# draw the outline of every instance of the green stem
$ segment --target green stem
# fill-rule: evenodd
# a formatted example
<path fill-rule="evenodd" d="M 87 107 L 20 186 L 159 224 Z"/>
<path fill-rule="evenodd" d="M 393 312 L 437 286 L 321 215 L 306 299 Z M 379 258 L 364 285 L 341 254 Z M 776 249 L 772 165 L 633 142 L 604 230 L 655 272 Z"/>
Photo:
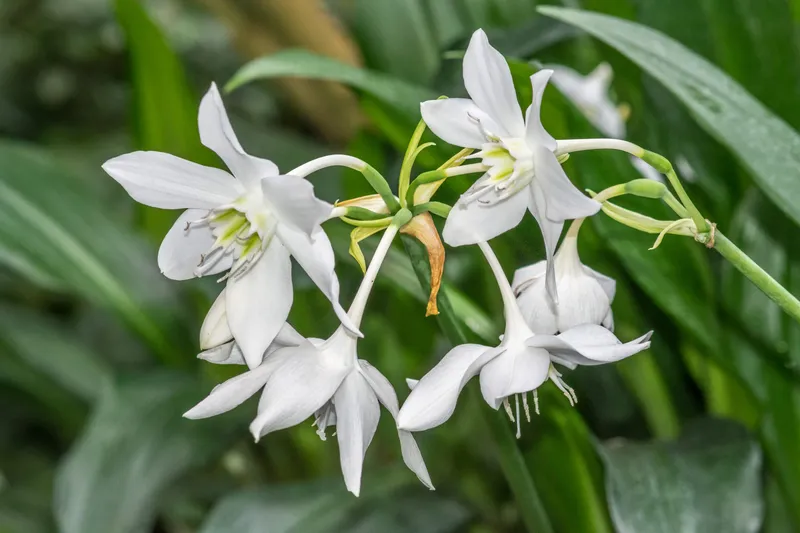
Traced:
<path fill-rule="evenodd" d="M 470 387 L 470 403 L 475 406 L 482 406 L 479 410 L 484 418 L 498 450 L 498 459 L 509 486 L 516 500 L 518 509 L 527 530 L 531 533 L 552 533 L 553 529 L 521 452 L 518 447 L 511 428 L 498 414 L 483 407 L 483 401 L 477 388 Z M 440 313 L 437 317 L 441 328 L 453 346 L 466 343 L 467 339 L 450 301 L 445 292 L 439 292 L 438 301 Z M 418 241 L 404 237 L 403 242 L 424 292 L 430 291 L 430 273 L 425 249 Z"/>
<path fill-rule="evenodd" d="M 714 243 L 713 248 L 718 252 L 771 299 L 776 303 L 796 321 L 800 323 L 800 301 L 787 290 L 720 232 L 716 231 L 714 237 Z"/>
<path fill-rule="evenodd" d="M 398 190 L 401 206 L 406 207 L 406 194 L 410 181 L 410 176 L 413 164 L 417 154 L 417 147 L 426 128 L 425 122 L 420 120 L 410 140 L 405 153 L 399 175 Z"/>
<path fill-rule="evenodd" d="M 452 207 L 447 204 L 441 202 L 431 201 L 433 202 L 428 202 L 417 205 L 411 208 L 412 214 L 415 216 L 422 213 L 430 212 L 444 218 L 448 217 Z"/>

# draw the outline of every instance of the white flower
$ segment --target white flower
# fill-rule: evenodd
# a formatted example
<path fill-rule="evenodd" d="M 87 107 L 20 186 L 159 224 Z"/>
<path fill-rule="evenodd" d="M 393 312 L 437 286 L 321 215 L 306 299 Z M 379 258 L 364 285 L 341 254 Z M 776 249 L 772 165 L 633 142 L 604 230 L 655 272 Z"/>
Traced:
<path fill-rule="evenodd" d="M 650 333 L 623 345 L 608 329 L 595 325 L 584 325 L 573 328 L 558 335 L 535 335 L 526 324 L 499 263 L 487 243 L 479 243 L 496 276 L 503 298 L 506 323 L 505 332 L 498 347 L 467 344 L 455 347 L 427 374 L 417 383 L 409 383 L 413 388 L 398 417 L 398 427 L 410 431 L 419 431 L 435 427 L 446 421 L 453 413 L 460 392 L 470 378 L 479 373 L 482 394 L 486 402 L 496 410 L 503 404 L 511 420 L 517 422 L 517 436 L 520 436 L 520 396 L 526 416 L 530 420 L 527 393 L 532 391 L 535 407 L 538 413 L 537 388 L 550 378 L 573 404 L 576 400 L 574 392 L 564 382 L 552 362 L 573 368 L 577 365 L 593 365 L 616 361 L 649 348 Z M 516 414 L 512 410 L 509 399 L 514 395 Z"/>
<path fill-rule="evenodd" d="M 573 327 L 588 324 L 601 325 L 613 331 L 613 315 L 611 306 L 615 293 L 616 284 L 614 280 L 582 264 L 577 250 L 577 236 L 567 233 L 555 255 L 554 266 L 559 299 L 558 303 L 553 302 L 547 295 L 545 284 L 545 262 L 541 261 L 517 270 L 512 281 L 512 287 L 523 316 L 534 334 L 553 334 L 566 331 Z"/>
<path fill-rule="evenodd" d="M 280 348 L 266 356 L 259 366 L 219 385 L 202 401 L 183 416 L 192 419 L 205 418 L 223 413 L 237 406 L 263 388 L 257 415 L 250 428 L 256 440 L 274 431 L 297 425 L 313 415 L 321 439 L 326 440 L 326 427 L 335 425 L 340 451 L 341 466 L 346 486 L 356 497 L 360 491 L 361 475 L 364 456 L 377 428 L 380 402 L 396 419 L 399 408 L 396 394 L 388 380 L 368 362 L 357 359 L 356 338 L 340 327 L 328 340 L 302 339 L 300 345 Z M 408 431 L 398 430 L 404 461 L 426 486 L 433 488 L 419 449 L 412 435 Z"/>
<path fill-rule="evenodd" d="M 624 118 L 616 104 L 611 99 L 609 93 L 610 86 L 613 76 L 613 71 L 609 64 L 601 62 L 588 76 L 583 76 L 569 67 L 558 65 L 552 65 L 553 74 L 551 80 L 553 84 L 576 106 L 595 128 L 608 137 L 621 139 L 625 137 L 626 131 Z"/>
<path fill-rule="evenodd" d="M 564 221 L 594 215 L 601 205 L 582 194 L 569 180 L 554 153 L 558 146 L 556 141 L 544 128 L 540 120 L 540 109 L 543 93 L 553 71 L 543 70 L 532 75 L 533 100 L 524 117 L 516 97 L 510 70 L 503 56 L 489 44 L 484 31 L 478 30 L 473 35 L 463 61 L 464 82 L 471 99 L 452 98 L 424 102 L 421 107 L 422 117 L 433 132 L 447 142 L 461 147 L 482 149 L 472 157 L 482 158 L 481 170 L 487 171 L 456 203 L 447 219 L 443 232 L 445 243 L 456 246 L 486 241 L 517 226 L 528 208 L 542 229 L 548 261 L 551 261 Z M 553 299 L 557 299 L 552 274 L 547 273 Z"/>
<path fill-rule="evenodd" d="M 357 332 L 339 303 L 339 283 L 334 271 L 334 256 L 330 242 L 320 226 L 330 215 L 333 206 L 314 197 L 313 187 L 307 180 L 292 176 L 281 176 L 273 162 L 246 154 L 232 129 L 217 88 L 213 84 L 201 102 L 198 119 L 201 141 L 224 161 L 230 172 L 203 166 L 168 154 L 156 152 L 135 152 L 111 159 L 103 165 L 104 170 L 123 186 L 132 198 L 148 206 L 165 209 L 186 209 L 166 235 L 158 253 L 159 267 L 168 278 L 180 280 L 228 271 L 224 305 L 230 329 L 251 369 L 259 364 L 263 354 L 285 322 L 293 301 L 290 255 L 294 258 L 331 301 L 343 325 Z"/>

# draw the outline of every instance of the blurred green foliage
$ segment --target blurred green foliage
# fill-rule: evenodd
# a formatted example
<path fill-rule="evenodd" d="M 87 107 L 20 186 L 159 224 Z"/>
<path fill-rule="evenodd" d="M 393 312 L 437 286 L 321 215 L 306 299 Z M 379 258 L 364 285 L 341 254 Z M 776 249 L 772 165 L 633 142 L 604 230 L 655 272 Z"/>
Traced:
<path fill-rule="evenodd" d="M 521 101 L 531 100 L 527 78 L 538 64 L 559 63 L 587 73 L 603 60 L 612 64 L 614 99 L 631 107 L 627 138 L 693 169 L 686 187 L 704 214 L 794 294 L 800 294 L 798 157 L 799 3 L 794 0 L 565 0 L 563 4 L 620 17 L 662 32 L 573 11 L 543 11 L 588 30 L 596 39 L 538 11 L 535 0 L 351 0 L 295 2 L 333 18 L 364 64 L 349 65 L 299 49 L 256 58 L 247 40 L 267 39 L 287 48 L 302 48 L 303 17 L 276 30 L 256 13 L 289 6 L 290 0 L 230 0 L 220 9 L 216 0 L 4 0 L 0 6 L 0 392 L 0 533 L 262 532 L 509 532 L 525 530 L 535 520 L 554 532 L 800 531 L 800 328 L 719 256 L 686 238 L 668 237 L 657 251 L 647 251 L 653 240 L 599 215 L 581 233 L 581 260 L 618 281 L 614 310 L 618 336 L 625 341 L 648 329 L 655 329 L 653 349 L 615 365 L 576 370 L 567 375 L 582 401 L 574 409 L 548 384 L 541 391 L 541 410 L 515 442 L 505 419 L 480 401 L 472 383 L 449 423 L 417 436 L 438 492 L 429 493 L 403 468 L 393 424 L 385 417 L 366 457 L 363 496 L 357 500 L 342 488 L 336 444 L 320 442 L 309 427 L 292 428 L 254 445 L 246 429 L 254 402 L 207 422 L 184 421 L 182 414 L 232 371 L 196 361 L 198 327 L 218 289 L 213 281 L 170 282 L 159 275 L 155 260 L 158 242 L 177 214 L 138 207 L 99 167 L 108 157 L 137 149 L 163 150 L 207 165 L 221 164 L 199 142 L 195 120 L 198 98 L 211 82 L 235 87 L 225 100 L 244 147 L 287 170 L 317 156 L 340 151 L 361 157 L 396 182 L 404 147 L 418 120 L 418 100 L 442 94 L 463 96 L 459 55 L 473 30 L 481 26 L 510 59 Z M 359 354 L 382 370 L 404 399 L 407 377 L 419 378 L 457 341 L 494 342 L 502 327 L 502 309 L 493 280 L 477 249 L 448 249 L 439 318 L 425 318 L 427 262 L 416 242 L 403 240 L 389 254 L 367 312 Z M 346 144 L 332 145 L 290 98 L 296 87 L 275 83 L 286 76 L 340 81 L 358 94 L 358 129 Z M 577 185 L 594 190 L 639 177 L 625 156 L 612 153 L 581 153 L 564 165 Z M 290 321 L 304 336 L 327 336 L 337 324 L 327 301 L 300 272 Z M 492 242 L 507 272 L 543 258 L 540 233 L 529 216 L 517 229 Z M 558 139 L 597 136 L 590 123 L 553 87 L 545 95 L 544 124 Z M 325 224 L 336 251 L 343 303 L 355 293 L 362 272 L 348 253 L 348 228 L 338 221 Z M 319 195 L 331 201 L 369 193 L 356 173 L 327 171 L 311 177 Z M 420 156 L 417 172 L 434 167 L 455 151 L 441 143 Z M 470 181 L 456 177 L 442 187 L 440 200 L 452 203 Z M 624 202 L 654 217 L 667 216 L 652 202 Z M 234 22 L 243 18 L 265 27 L 251 36 Z M 367 257 L 375 247 L 375 237 L 362 243 Z"/>

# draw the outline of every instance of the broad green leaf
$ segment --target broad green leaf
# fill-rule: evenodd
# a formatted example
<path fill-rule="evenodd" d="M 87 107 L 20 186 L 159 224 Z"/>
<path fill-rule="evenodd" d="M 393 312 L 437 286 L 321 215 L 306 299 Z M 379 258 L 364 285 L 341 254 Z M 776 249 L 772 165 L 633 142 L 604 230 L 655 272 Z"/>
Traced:
<path fill-rule="evenodd" d="M 93 401 L 111 376 L 111 370 L 106 362 L 61 325 L 41 315 L 23 309 L 4 306 L 0 308 L 0 343 L 33 369 L 48 377 L 67 391 L 86 401 Z"/>
<path fill-rule="evenodd" d="M 682 437 L 674 442 L 637 443 L 621 440 L 608 441 L 599 447 L 605 466 L 607 491 L 612 520 L 618 533 L 704 533 L 712 531 L 731 533 L 754 533 L 760 530 L 764 508 L 761 486 L 761 473 L 762 456 L 757 444 L 743 428 L 731 422 L 709 419 L 696 422 L 687 427 Z"/>
<path fill-rule="evenodd" d="M 539 8 L 542 13 L 579 27 L 617 49 L 661 82 L 686 105 L 701 125 L 735 154 L 768 196 L 795 221 L 800 221 L 800 182 L 795 177 L 800 164 L 800 137 L 796 132 L 717 67 L 668 37 L 638 24 L 591 12 L 547 6 Z"/>
<path fill-rule="evenodd" d="M 175 360 L 181 355 L 170 346 L 171 320 L 180 315 L 175 307 L 175 297 L 171 286 L 159 273 L 156 266 L 156 252 L 122 224 L 84 184 L 41 151 L 17 144 L 0 141 L 0 261 L 35 283 L 47 279 L 45 287 L 74 294 L 117 312 L 163 356 Z"/>
<path fill-rule="evenodd" d="M 366 479 L 364 483 L 370 487 L 357 499 L 344 489 L 340 480 L 321 480 L 310 483 L 245 490 L 226 497 L 215 507 L 199 533 L 262 533 L 266 524 L 270 533 L 337 533 L 341 531 L 364 533 L 378 531 L 390 533 L 445 533 L 461 531 L 470 514 L 459 502 L 416 488 L 403 487 L 402 477 L 391 473 L 380 478 Z"/>
<path fill-rule="evenodd" d="M 413 85 L 388 75 L 348 65 L 333 59 L 303 50 L 287 50 L 251 61 L 241 68 L 226 85 L 226 90 L 231 91 L 254 80 L 284 77 L 293 77 L 319 79 L 341 82 L 363 91 L 392 106 L 414 119 L 419 118 L 419 104 L 423 101 L 438 97 L 426 88 Z"/>
<path fill-rule="evenodd" d="M 60 533 L 129 533 L 147 530 L 154 521 L 164 491 L 181 476 L 203 465 L 223 451 L 235 426 L 228 417 L 197 421 L 183 419 L 181 415 L 204 396 L 204 388 L 185 376 L 177 374 L 154 374 L 106 388 L 85 431 L 61 463 L 55 482 L 54 509 Z"/>
<path fill-rule="evenodd" d="M 210 151 L 201 145 L 197 123 L 198 101 L 188 84 L 182 65 L 159 27 L 154 23 L 138 0 L 115 0 L 116 15 L 125 35 L 129 58 L 133 93 L 132 111 L 134 133 L 138 149 L 166 152 L 202 164 L 213 165 L 215 160 Z M 143 215 L 143 224 L 154 239 L 161 239 L 177 217 L 174 212 L 139 206 Z"/>
<path fill-rule="evenodd" d="M 425 0 L 355 0 L 354 5 L 354 29 L 368 64 L 373 68 L 410 82 L 426 84 L 438 69 L 440 58 L 438 46 L 429 17 L 424 7 Z"/>

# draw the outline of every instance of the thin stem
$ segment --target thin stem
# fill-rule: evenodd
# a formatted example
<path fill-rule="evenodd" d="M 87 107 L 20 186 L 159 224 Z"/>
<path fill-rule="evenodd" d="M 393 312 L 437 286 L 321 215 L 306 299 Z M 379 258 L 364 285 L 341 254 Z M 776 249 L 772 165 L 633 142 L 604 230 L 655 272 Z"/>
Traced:
<path fill-rule="evenodd" d="M 645 150 L 636 144 L 624 140 L 605 138 L 597 139 L 585 139 L 563 140 L 557 141 L 557 147 L 554 153 L 556 156 L 580 151 L 595 150 L 616 150 L 626 152 L 638 158 L 642 158 Z"/>
<path fill-rule="evenodd" d="M 360 327 L 361 322 L 367 301 L 382 264 L 390 248 L 391 244 L 399 229 L 397 225 L 391 224 L 386 229 L 370 262 L 366 272 L 359 288 L 348 311 L 348 314 L 356 327 Z"/>
<path fill-rule="evenodd" d="M 726 259 L 771 299 L 775 302 L 796 321 L 800 323 L 800 301 L 758 265 L 748 256 L 719 231 L 715 231 L 714 238 L 714 248 Z"/>

